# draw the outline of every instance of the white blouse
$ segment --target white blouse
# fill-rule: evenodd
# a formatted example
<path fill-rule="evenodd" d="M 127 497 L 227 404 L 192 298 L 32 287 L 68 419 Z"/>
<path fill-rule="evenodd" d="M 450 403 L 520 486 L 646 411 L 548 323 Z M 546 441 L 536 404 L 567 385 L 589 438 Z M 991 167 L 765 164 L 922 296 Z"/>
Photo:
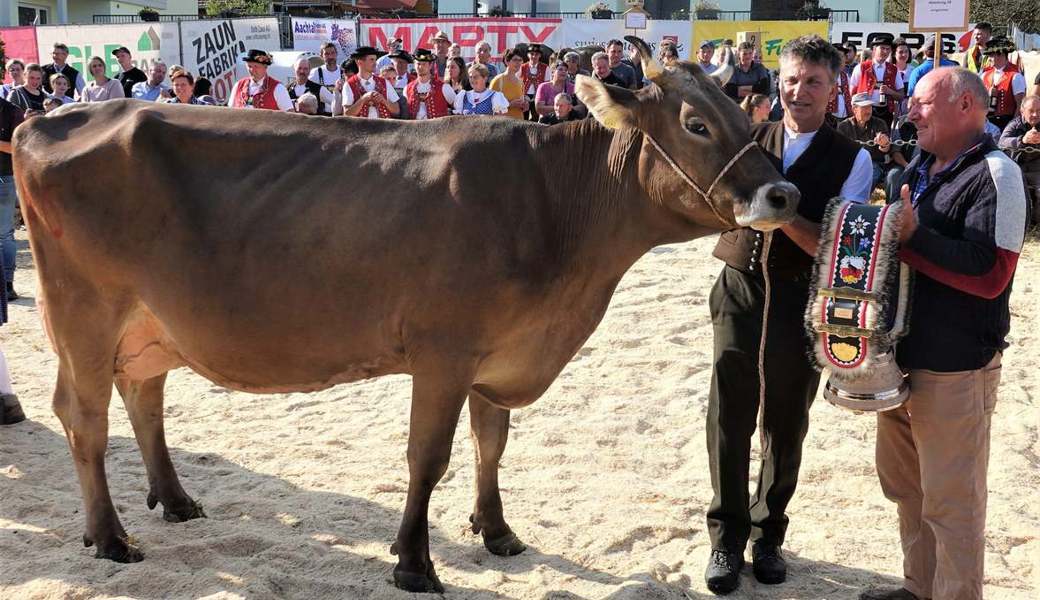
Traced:
<path fill-rule="evenodd" d="M 456 96 L 454 103 L 454 110 L 455 114 L 472 114 L 463 112 L 464 103 L 464 99 L 468 98 L 470 104 L 474 106 L 487 99 L 488 96 L 492 96 L 492 110 L 494 114 L 503 114 L 507 112 L 509 108 L 509 102 L 503 94 L 495 90 L 487 89 L 485 91 L 478 93 L 472 90 L 461 93 Z"/>

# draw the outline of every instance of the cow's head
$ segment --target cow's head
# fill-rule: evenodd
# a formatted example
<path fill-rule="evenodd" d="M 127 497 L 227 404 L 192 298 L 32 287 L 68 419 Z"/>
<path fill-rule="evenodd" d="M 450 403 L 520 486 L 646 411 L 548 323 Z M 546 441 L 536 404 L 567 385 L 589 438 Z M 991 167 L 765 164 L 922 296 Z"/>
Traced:
<path fill-rule="evenodd" d="M 748 120 L 743 111 L 720 90 L 734 70 L 728 61 L 709 77 L 696 65 L 686 62 L 667 68 L 654 58 L 646 44 L 640 38 L 626 37 L 639 51 L 644 74 L 654 84 L 637 91 L 606 85 L 592 77 L 578 76 L 576 93 L 600 123 L 609 128 L 636 128 L 644 134 L 639 159 L 639 178 L 642 189 L 654 200 L 683 213 L 690 220 L 714 229 L 727 229 L 746 225 L 765 232 L 787 223 L 794 218 L 800 195 L 795 187 L 784 180 L 757 146 L 746 147 L 751 143 Z"/>

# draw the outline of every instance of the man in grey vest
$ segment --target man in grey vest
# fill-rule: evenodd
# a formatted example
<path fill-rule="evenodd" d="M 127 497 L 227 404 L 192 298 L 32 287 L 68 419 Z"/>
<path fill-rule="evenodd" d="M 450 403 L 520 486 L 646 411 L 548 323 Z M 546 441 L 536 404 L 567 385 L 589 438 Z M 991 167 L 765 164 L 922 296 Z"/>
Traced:
<path fill-rule="evenodd" d="M 795 221 L 768 235 L 745 228 L 722 234 L 713 254 L 726 263 L 711 292 L 710 304 L 714 333 L 714 360 L 706 427 L 710 469 L 714 496 L 706 516 L 713 551 L 705 575 L 709 590 L 723 595 L 737 589 L 747 541 L 752 540 L 753 573 L 760 583 L 777 584 L 786 580 L 786 565 L 781 552 L 788 521 L 785 511 L 796 487 L 801 457 L 801 446 L 808 427 L 808 412 L 820 379 L 810 360 L 803 322 L 811 272 L 825 206 L 835 196 L 865 202 L 870 192 L 872 172 L 870 154 L 826 125 L 824 121 L 842 59 L 836 48 L 814 34 L 790 41 L 781 52 L 779 90 L 784 112 L 783 121 L 752 126 L 751 133 L 780 172 L 799 188 L 802 196 Z M 762 462 L 755 496 L 748 498 L 751 435 L 755 432 L 760 407 L 762 411 Z"/>

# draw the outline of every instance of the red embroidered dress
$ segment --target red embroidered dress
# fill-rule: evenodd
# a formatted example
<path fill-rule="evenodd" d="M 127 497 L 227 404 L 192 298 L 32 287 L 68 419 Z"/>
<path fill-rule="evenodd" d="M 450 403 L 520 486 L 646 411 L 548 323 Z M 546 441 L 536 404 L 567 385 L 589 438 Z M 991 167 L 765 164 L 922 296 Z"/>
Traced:
<path fill-rule="evenodd" d="M 982 77 L 983 83 L 990 92 L 991 96 L 995 96 L 997 104 L 992 116 L 1014 116 L 1018 108 L 1017 102 L 1014 96 L 1012 85 L 1014 77 L 1019 71 L 1015 65 L 1008 63 L 1003 70 L 1003 74 L 998 84 L 994 86 L 993 81 L 996 71 L 995 67 L 989 67 L 984 70 Z"/>
<path fill-rule="evenodd" d="M 533 84 L 536 90 L 538 85 L 546 81 L 547 64 L 539 63 L 537 69 L 537 73 L 533 75 L 530 72 L 530 63 L 525 63 L 521 70 L 520 76 L 523 86 L 524 93 L 527 94 Z"/>
<path fill-rule="evenodd" d="M 356 73 L 347 80 L 354 97 L 355 103 L 366 93 L 359 76 Z M 385 98 L 387 97 L 387 84 L 384 78 L 373 75 L 376 91 Z M 391 114 L 388 108 L 384 104 L 380 103 L 374 105 L 378 112 L 379 118 L 391 118 Z M 366 102 L 361 108 L 357 116 L 364 117 L 369 117 L 369 108 L 373 106 L 373 102 Z"/>
<path fill-rule="evenodd" d="M 265 76 L 260 89 L 256 94 L 250 95 L 249 90 L 252 79 L 247 77 L 239 81 L 234 89 L 232 108 L 245 108 L 250 107 L 259 109 L 278 110 L 279 108 L 274 95 L 275 89 L 279 82 L 269 76 Z"/>
<path fill-rule="evenodd" d="M 405 92 L 410 116 L 415 119 L 418 114 L 420 103 L 424 104 L 426 108 L 426 119 L 432 119 L 447 116 L 450 109 L 443 93 L 443 82 L 435 77 L 431 77 L 429 91 L 424 94 L 418 92 L 419 79 L 412 80 L 407 86 Z"/>

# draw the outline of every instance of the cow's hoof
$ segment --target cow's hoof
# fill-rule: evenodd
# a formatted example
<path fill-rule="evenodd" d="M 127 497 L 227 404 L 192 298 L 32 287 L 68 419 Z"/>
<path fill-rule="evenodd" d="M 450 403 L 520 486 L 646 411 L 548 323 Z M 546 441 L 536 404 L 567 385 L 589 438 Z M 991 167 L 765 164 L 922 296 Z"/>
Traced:
<path fill-rule="evenodd" d="M 426 573 L 407 572 L 395 568 L 393 573 L 395 586 L 405 591 L 416 593 L 444 593 L 445 589 L 439 580 L 431 563 Z"/>
<path fill-rule="evenodd" d="M 523 552 L 528 547 L 512 532 L 496 539 L 484 539 L 484 544 L 490 553 L 500 556 L 514 556 Z"/>
<path fill-rule="evenodd" d="M 143 552 L 124 538 L 114 538 L 113 540 L 105 543 L 98 543 L 95 558 L 100 559 L 106 559 L 121 563 L 132 563 L 141 562 L 144 558 Z M 84 535 L 83 540 L 84 546 L 89 547 L 94 545 L 94 541 Z"/>
<path fill-rule="evenodd" d="M 205 513 L 201 504 L 188 497 L 184 501 L 177 503 L 171 502 L 169 507 L 166 503 L 163 503 L 163 519 L 168 522 L 177 523 L 199 518 L 208 518 Z M 147 505 L 149 509 L 154 509 L 160 500 L 154 492 L 150 492 L 147 499 Z"/>

